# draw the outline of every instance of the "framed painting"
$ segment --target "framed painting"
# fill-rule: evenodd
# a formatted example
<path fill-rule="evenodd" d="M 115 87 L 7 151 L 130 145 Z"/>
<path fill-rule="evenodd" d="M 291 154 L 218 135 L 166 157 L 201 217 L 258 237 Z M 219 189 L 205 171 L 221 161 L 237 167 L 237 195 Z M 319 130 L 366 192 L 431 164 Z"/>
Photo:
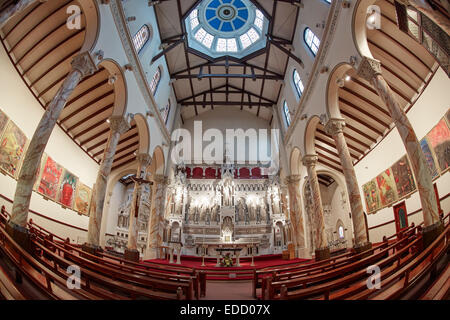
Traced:
<path fill-rule="evenodd" d="M 64 169 L 61 177 L 60 182 L 57 201 L 64 206 L 72 209 L 74 204 L 75 195 L 77 186 L 78 178 L 66 169 Z"/>
<path fill-rule="evenodd" d="M 3 133 L 3 132 L 6 128 L 7 123 L 9 119 L 7 115 L 0 109 L 0 137 Z"/>
<path fill-rule="evenodd" d="M 381 208 L 381 206 L 378 189 L 377 186 L 375 179 L 374 179 L 363 185 L 364 198 L 365 198 L 366 203 L 367 211 L 369 214 L 374 212 Z"/>
<path fill-rule="evenodd" d="M 392 166 L 391 168 L 394 178 L 396 186 L 398 199 L 403 198 L 415 191 L 416 187 L 413 174 L 407 156 L 405 155 Z"/>
<path fill-rule="evenodd" d="M 394 216 L 395 220 L 396 230 L 397 233 L 403 230 L 408 227 L 408 217 L 406 208 L 405 201 L 402 202 L 394 206 L 393 211 L 394 209 Z"/>
<path fill-rule="evenodd" d="M 0 169 L 15 178 L 17 178 L 19 173 L 20 167 L 24 157 L 26 148 L 28 141 L 25 135 L 12 121 L 8 121 L 1 140 L 0 149 Z"/>
<path fill-rule="evenodd" d="M 436 126 L 428 133 L 427 138 L 433 150 L 441 173 L 444 173 L 449 168 L 450 164 L 450 130 L 444 118 L 442 118 Z"/>
<path fill-rule="evenodd" d="M 55 201 L 58 193 L 59 182 L 62 174 L 63 169 L 64 168 L 57 163 L 49 156 L 45 160 L 45 164 L 42 171 L 38 191 L 40 193 L 44 196 Z"/>
<path fill-rule="evenodd" d="M 398 199 L 395 181 L 391 169 L 389 168 L 377 176 L 376 180 L 379 191 L 381 206 L 387 206 L 394 202 Z"/>
<path fill-rule="evenodd" d="M 77 186 L 74 204 L 74 210 L 84 215 L 89 215 L 89 209 L 92 192 L 92 189 L 80 182 L 77 185 Z"/>
<path fill-rule="evenodd" d="M 434 179 L 439 176 L 439 173 L 437 167 L 436 161 L 432 152 L 430 146 L 426 137 L 420 141 L 421 148 L 424 155 L 432 179 Z"/>

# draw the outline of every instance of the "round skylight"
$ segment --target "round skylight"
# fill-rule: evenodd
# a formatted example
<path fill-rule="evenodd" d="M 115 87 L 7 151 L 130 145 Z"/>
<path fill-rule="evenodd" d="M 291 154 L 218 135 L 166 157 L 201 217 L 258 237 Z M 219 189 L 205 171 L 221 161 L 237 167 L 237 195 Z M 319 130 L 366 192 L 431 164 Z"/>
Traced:
<path fill-rule="evenodd" d="M 261 48 L 265 46 L 265 34 L 267 31 L 268 22 L 263 13 L 259 10 L 248 0 L 204 0 L 192 11 L 186 19 L 186 29 L 188 30 L 190 46 L 204 53 L 206 48 L 210 56 L 218 56 L 226 54 L 241 57 Z"/>

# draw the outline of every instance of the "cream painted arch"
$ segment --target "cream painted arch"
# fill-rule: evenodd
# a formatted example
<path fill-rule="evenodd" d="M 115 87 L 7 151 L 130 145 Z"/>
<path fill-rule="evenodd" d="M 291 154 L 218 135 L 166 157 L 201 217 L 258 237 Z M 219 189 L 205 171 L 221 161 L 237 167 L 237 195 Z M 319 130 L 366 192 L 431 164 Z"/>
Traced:
<path fill-rule="evenodd" d="M 98 65 L 105 68 L 109 72 L 110 76 L 116 78 L 113 84 L 114 90 L 114 104 L 112 116 L 124 116 L 127 110 L 128 94 L 127 85 L 123 71 L 119 64 L 115 61 L 109 58 L 101 61 Z"/>
<path fill-rule="evenodd" d="M 86 32 L 84 42 L 81 48 L 80 52 L 86 52 L 84 51 L 92 52 L 97 42 L 99 35 L 100 31 L 99 29 L 101 24 L 100 21 L 100 15 L 98 6 L 97 1 L 93 0 L 77 0 L 80 6 L 85 17 L 86 25 Z"/>
<path fill-rule="evenodd" d="M 316 155 L 315 146 L 315 133 L 317 126 L 320 121 L 320 119 L 316 114 L 309 119 L 308 120 L 304 134 L 304 154 L 307 155 Z"/>
<path fill-rule="evenodd" d="M 339 104 L 339 87 L 337 83 L 341 78 L 343 80 L 346 74 L 350 70 L 354 68 L 348 63 L 343 62 L 336 65 L 330 74 L 327 83 L 326 106 L 327 114 L 329 119 L 342 119 Z"/>
<path fill-rule="evenodd" d="M 153 176 L 154 175 L 164 175 L 165 171 L 165 159 L 164 152 L 161 146 L 158 146 L 154 149 L 152 159 L 148 172 Z"/>
<path fill-rule="evenodd" d="M 293 175 L 300 175 L 302 170 L 302 164 L 301 162 L 302 156 L 299 148 L 295 146 L 292 150 L 291 152 L 290 159 L 290 174 Z"/>
<path fill-rule="evenodd" d="M 114 188 L 121 178 L 126 175 L 136 173 L 135 162 L 133 165 L 116 172 L 116 173 L 110 175 L 110 178 L 108 182 L 105 197 L 105 201 L 103 209 L 103 214 L 101 223 L 100 240 L 100 244 L 103 248 L 105 246 L 106 236 L 107 221 L 111 216 L 110 207 L 110 203 Z"/>
<path fill-rule="evenodd" d="M 355 45 L 358 52 L 361 58 L 365 56 L 370 58 L 374 58 L 373 57 L 368 45 L 366 24 L 367 20 L 367 11 L 368 7 L 376 2 L 376 0 L 358 0 L 354 7 L 352 21 L 352 34 Z M 358 59 L 358 63 L 362 60 Z"/>
<path fill-rule="evenodd" d="M 138 154 L 149 154 L 150 142 L 150 133 L 148 124 L 147 120 L 145 116 L 139 113 L 135 114 L 133 120 L 136 124 L 138 130 L 139 140 L 139 147 L 137 153 Z"/>

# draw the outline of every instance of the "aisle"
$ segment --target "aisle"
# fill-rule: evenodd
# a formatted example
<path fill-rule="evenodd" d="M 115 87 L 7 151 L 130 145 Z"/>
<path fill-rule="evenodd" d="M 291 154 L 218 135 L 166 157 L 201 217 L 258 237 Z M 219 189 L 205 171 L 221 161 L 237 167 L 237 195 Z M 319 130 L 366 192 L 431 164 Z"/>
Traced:
<path fill-rule="evenodd" d="M 252 281 L 235 281 L 231 282 L 215 281 L 207 281 L 206 290 L 206 296 L 200 299 L 203 300 L 254 300 L 252 293 Z"/>

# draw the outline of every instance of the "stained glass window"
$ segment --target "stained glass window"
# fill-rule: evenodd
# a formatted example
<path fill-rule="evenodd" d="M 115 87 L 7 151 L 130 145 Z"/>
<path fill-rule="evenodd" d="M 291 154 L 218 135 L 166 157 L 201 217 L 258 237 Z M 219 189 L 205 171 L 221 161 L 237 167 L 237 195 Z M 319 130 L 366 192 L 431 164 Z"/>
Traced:
<path fill-rule="evenodd" d="M 317 54 L 320 45 L 320 41 L 318 37 L 312 32 L 310 28 L 306 28 L 304 34 L 304 40 L 307 45 L 310 49 L 314 56 Z"/>
<path fill-rule="evenodd" d="M 299 74 L 297 70 L 295 68 L 293 74 L 293 79 L 297 93 L 300 97 L 302 95 L 304 88 L 304 86 L 301 79 Z"/>
<path fill-rule="evenodd" d="M 290 126 L 291 121 L 289 108 L 286 101 L 284 101 L 283 108 L 283 110 L 286 122 L 288 127 Z"/>
<path fill-rule="evenodd" d="M 149 39 L 150 35 L 150 31 L 148 26 L 144 24 L 134 36 L 133 38 L 133 42 L 136 52 L 139 53 L 142 49 Z"/>
<path fill-rule="evenodd" d="M 156 92 L 161 79 L 161 70 L 159 66 L 151 81 L 150 86 L 151 91 L 154 96 Z"/>

